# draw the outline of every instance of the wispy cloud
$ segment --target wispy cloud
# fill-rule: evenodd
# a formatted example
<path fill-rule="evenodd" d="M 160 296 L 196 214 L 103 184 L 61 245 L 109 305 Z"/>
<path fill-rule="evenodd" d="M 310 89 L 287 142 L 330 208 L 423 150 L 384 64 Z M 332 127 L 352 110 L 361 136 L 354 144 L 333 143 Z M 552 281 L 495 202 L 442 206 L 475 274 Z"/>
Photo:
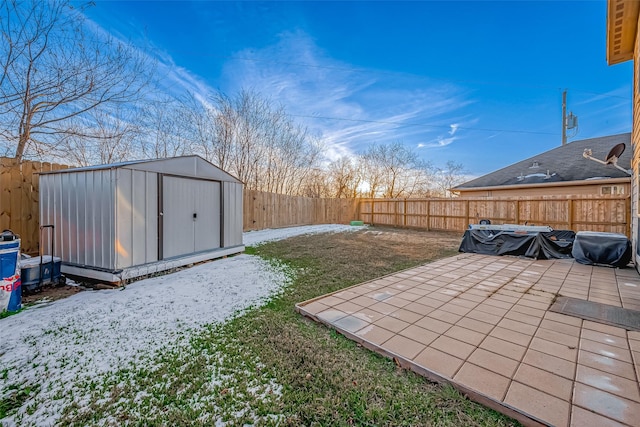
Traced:
<path fill-rule="evenodd" d="M 464 117 L 458 117 L 458 121 L 455 122 L 448 125 L 449 130 L 445 132 L 445 131 L 434 132 L 427 135 L 429 138 L 418 143 L 416 147 L 421 149 L 440 148 L 450 145 L 461 138 L 458 132 L 474 127 L 478 122 L 478 118 Z"/>
<path fill-rule="evenodd" d="M 275 102 L 282 104 L 295 121 L 305 125 L 322 140 L 327 160 L 333 160 L 365 150 L 369 144 L 401 141 L 409 146 L 423 148 L 443 147 L 457 141 L 462 131 L 460 123 L 466 116 L 461 111 L 471 103 L 463 89 L 453 84 L 407 74 L 360 68 L 333 58 L 320 48 L 309 35 L 302 32 L 284 32 L 277 43 L 260 49 L 248 48 L 238 52 L 224 64 L 221 75 L 215 79 L 206 79 L 177 64 L 169 53 L 150 43 L 145 53 L 155 60 L 159 77 L 160 91 L 178 97 L 189 94 L 204 105 L 209 105 L 208 98 L 219 89 L 231 95 L 241 89 L 253 89 Z"/>
<path fill-rule="evenodd" d="M 224 66 L 223 77 L 224 86 L 233 91 L 243 88 L 253 88 L 275 101 L 283 104 L 296 120 L 307 125 L 311 131 L 321 136 L 326 148 L 325 155 L 331 160 L 363 150 L 371 143 L 387 143 L 393 141 L 402 141 L 411 146 L 418 146 L 426 141 L 438 140 L 437 146 L 448 145 L 455 141 L 460 126 L 457 121 L 461 115 L 460 110 L 469 104 L 462 89 L 449 83 L 434 82 L 426 78 L 410 75 L 357 68 L 329 57 L 309 36 L 301 32 L 282 33 L 279 42 L 259 50 L 247 49 L 239 52 Z M 449 138 L 438 138 L 443 132 Z M 422 147 L 435 146 L 430 142 Z"/>
<path fill-rule="evenodd" d="M 425 143 L 420 143 L 416 146 L 419 148 L 432 148 L 443 147 L 451 144 L 458 138 L 454 137 L 447 137 L 437 136 L 436 138 L 429 141 Z"/>
<path fill-rule="evenodd" d="M 85 24 L 95 37 L 105 41 L 113 39 L 119 43 L 131 46 L 142 59 L 146 61 L 149 67 L 153 67 L 157 78 L 153 83 L 158 85 L 155 92 L 146 94 L 151 98 L 163 94 L 176 97 L 181 97 L 187 94 L 193 95 L 195 99 L 204 104 L 208 104 L 207 98 L 214 92 L 213 88 L 207 83 L 205 79 L 193 73 L 188 69 L 176 64 L 172 56 L 166 51 L 146 38 L 139 28 L 132 25 L 127 27 L 132 33 L 128 36 L 112 28 L 109 32 L 93 20 L 84 15 Z"/>

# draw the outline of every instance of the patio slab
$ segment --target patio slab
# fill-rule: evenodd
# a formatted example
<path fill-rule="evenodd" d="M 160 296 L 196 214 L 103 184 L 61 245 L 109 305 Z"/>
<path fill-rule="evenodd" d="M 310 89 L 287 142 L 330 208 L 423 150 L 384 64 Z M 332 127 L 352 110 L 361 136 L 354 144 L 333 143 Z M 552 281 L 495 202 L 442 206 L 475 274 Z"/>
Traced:
<path fill-rule="evenodd" d="M 527 425 L 579 426 L 588 425 L 610 425 L 635 426 L 640 418 L 640 333 L 575 317 L 547 311 L 557 295 L 567 296 L 640 311 L 640 277 L 634 269 L 618 269 L 582 265 L 570 260 L 539 260 L 471 254 L 460 254 L 455 256 L 396 273 L 298 304 L 296 308 L 300 313 L 332 328 L 372 350 L 395 359 L 398 364 L 437 382 L 448 382 L 472 399 L 512 417 Z"/>

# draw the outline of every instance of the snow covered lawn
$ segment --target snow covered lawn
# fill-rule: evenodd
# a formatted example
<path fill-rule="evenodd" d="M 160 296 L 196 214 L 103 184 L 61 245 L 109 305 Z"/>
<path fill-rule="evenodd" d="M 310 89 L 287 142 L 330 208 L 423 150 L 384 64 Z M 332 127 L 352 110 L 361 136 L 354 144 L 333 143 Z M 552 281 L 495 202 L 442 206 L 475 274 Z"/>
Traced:
<path fill-rule="evenodd" d="M 210 325 L 225 321 L 235 313 L 263 303 L 279 291 L 289 281 L 286 271 L 255 256 L 241 255 L 203 264 L 174 273 L 133 283 L 124 289 L 81 292 L 66 299 L 31 307 L 16 315 L 0 320 L 0 415 L 3 411 L 2 405 L 13 407 L 0 422 L 4 426 L 23 425 L 46 426 L 55 424 L 69 406 L 81 408 L 94 388 L 115 372 L 131 368 L 152 370 L 151 362 L 160 354 L 176 352 L 185 347 L 194 333 Z M 320 225 L 251 232 L 244 234 L 245 245 L 249 246 L 302 234 L 349 231 L 362 228 L 339 225 Z M 278 384 L 270 384 L 268 388 L 253 391 L 268 394 L 268 399 L 277 399 Z M 209 358 L 206 363 L 224 362 L 224 354 Z M 119 420 L 93 420 L 98 424 L 119 424 Z M 210 388 L 219 385 L 225 378 L 211 378 Z M 224 424 L 218 419 L 207 419 L 202 422 L 219 425 Z M 145 396 L 123 396 L 123 399 L 144 399 Z"/>

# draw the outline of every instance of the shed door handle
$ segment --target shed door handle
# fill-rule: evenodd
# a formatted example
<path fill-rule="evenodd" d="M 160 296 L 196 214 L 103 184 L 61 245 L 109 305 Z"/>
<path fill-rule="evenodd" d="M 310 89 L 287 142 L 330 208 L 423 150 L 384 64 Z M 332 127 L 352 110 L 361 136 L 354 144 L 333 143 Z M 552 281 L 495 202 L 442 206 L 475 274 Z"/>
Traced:
<path fill-rule="evenodd" d="M 193 213 L 193 219 L 195 220 L 197 217 L 197 213 Z"/>

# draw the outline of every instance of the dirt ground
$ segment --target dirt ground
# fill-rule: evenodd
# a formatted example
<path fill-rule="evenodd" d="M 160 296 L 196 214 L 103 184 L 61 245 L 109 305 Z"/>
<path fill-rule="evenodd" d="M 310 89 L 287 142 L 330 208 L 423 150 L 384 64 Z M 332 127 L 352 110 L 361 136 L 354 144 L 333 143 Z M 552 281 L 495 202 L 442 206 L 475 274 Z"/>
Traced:
<path fill-rule="evenodd" d="M 418 249 L 437 252 L 441 249 L 445 248 L 450 249 L 457 249 L 462 238 L 462 233 L 450 232 L 443 232 L 420 230 L 395 228 L 389 227 L 371 227 L 362 233 L 366 236 L 373 235 L 374 241 L 383 241 L 390 245 L 400 244 L 406 247 L 405 253 L 407 250 L 412 254 Z M 394 248 L 401 253 L 403 252 L 401 247 Z"/>
<path fill-rule="evenodd" d="M 23 293 L 22 298 L 22 305 L 29 305 L 41 301 L 52 301 L 62 299 L 70 296 L 82 291 L 83 288 L 76 286 L 65 285 L 63 286 L 44 286 L 41 291 L 32 293 Z"/>

